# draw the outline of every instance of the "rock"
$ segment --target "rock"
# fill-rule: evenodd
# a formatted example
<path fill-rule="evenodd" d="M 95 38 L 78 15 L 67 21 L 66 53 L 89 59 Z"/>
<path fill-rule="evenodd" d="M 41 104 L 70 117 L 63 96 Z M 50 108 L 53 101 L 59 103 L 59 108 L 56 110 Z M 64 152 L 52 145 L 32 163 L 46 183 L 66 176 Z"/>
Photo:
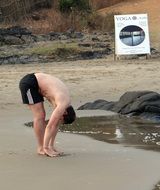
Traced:
<path fill-rule="evenodd" d="M 30 35 L 33 33 L 26 28 L 24 28 L 19 26 L 15 26 L 13 27 L 12 27 L 4 29 L 2 29 L 4 28 L 0 29 L 0 35 L 4 36 L 5 35 L 13 35 L 16 36 L 14 35 L 21 37 L 23 35 Z"/>
<path fill-rule="evenodd" d="M 63 34 L 59 36 L 59 40 L 64 41 L 68 40 L 69 38 L 67 35 Z"/>
<path fill-rule="evenodd" d="M 99 100 L 92 102 L 87 103 L 79 107 L 78 109 L 99 109 L 113 111 L 124 115 L 135 116 L 142 116 L 140 117 L 151 119 L 156 121 L 160 121 L 160 94 L 157 93 L 152 91 L 130 91 L 132 92 L 127 92 L 120 97 L 119 101 L 115 102 L 109 102 L 105 100 Z"/>
<path fill-rule="evenodd" d="M 89 102 L 79 107 L 78 110 L 86 110 L 84 109 L 88 110 L 87 109 L 93 110 L 96 109 L 107 110 L 111 110 L 115 103 L 113 102 L 109 102 L 105 100 L 104 100 L 101 99 L 97 100 L 93 102 Z"/>
<path fill-rule="evenodd" d="M 51 32 L 49 33 L 50 39 L 51 40 L 59 40 L 59 38 L 61 34 L 57 32 Z"/>
<path fill-rule="evenodd" d="M 22 35 L 20 39 L 23 40 L 23 41 L 25 44 L 32 43 L 36 42 L 36 37 L 33 35 L 27 35 L 29 36 L 25 35 Z"/>
<path fill-rule="evenodd" d="M 7 45 L 20 45 L 24 43 L 24 41 L 20 38 L 15 36 L 9 35 L 5 35 L 7 36 L 2 36 L 4 37 L 0 38 L 0 42 L 2 46 L 4 44 Z"/>
<path fill-rule="evenodd" d="M 92 37 L 92 41 L 96 42 L 99 41 L 100 41 L 98 37 L 96 36 L 94 37 Z"/>
<path fill-rule="evenodd" d="M 74 30 L 69 30 L 66 32 L 51 32 L 47 34 L 32 35 L 30 31 L 24 28 L 17 26 L 5 29 L 0 29 L 0 47 L 1 53 L 0 60 L 0 64 L 28 63 L 32 60 L 34 62 L 36 61 L 41 62 L 62 61 L 79 60 L 83 60 L 100 58 L 104 58 L 108 55 L 113 53 L 112 40 L 106 42 L 106 40 L 109 40 L 109 34 L 99 34 L 101 33 L 86 34 L 81 32 L 77 32 Z M 48 47 L 47 43 L 52 41 L 56 48 L 58 43 L 65 44 L 64 50 L 65 48 L 68 53 L 64 56 L 54 53 L 49 54 L 47 53 L 42 55 L 37 53 L 37 56 L 34 50 L 35 47 L 41 44 L 46 44 L 47 49 Z M 72 44 L 72 43 L 79 46 L 77 49 L 73 47 L 73 51 L 68 48 L 68 44 Z M 27 56 L 28 60 L 22 58 L 22 55 Z M 21 48 L 22 46 L 23 44 L 23 48 Z M 31 55 L 34 54 L 35 56 Z"/>
<path fill-rule="evenodd" d="M 5 64 L 26 64 L 36 62 L 40 62 L 39 58 L 35 55 L 21 55 L 23 56 L 17 55 L 11 55 L 13 56 L 0 57 L 0 65 Z"/>
<path fill-rule="evenodd" d="M 4 28 L 0 29 L 0 44 L 3 45 L 20 45 L 27 42 L 25 42 L 25 38 L 24 36 L 31 36 L 32 33 L 26 28 L 24 28 L 17 26 L 13 26 L 15 27 L 6 28 L 2 29 Z M 27 40 L 28 38 L 28 37 L 26 38 Z"/>
<path fill-rule="evenodd" d="M 142 102 L 145 102 L 146 96 L 149 94 L 150 97 L 152 93 L 152 91 L 130 91 L 132 92 L 127 92 L 120 97 L 120 99 L 115 106 L 114 105 L 113 111 L 124 114 L 127 114 L 135 111 L 136 110 L 140 110 L 140 106 L 143 107 L 141 106 Z"/>
<path fill-rule="evenodd" d="M 102 58 L 109 53 L 105 50 L 100 51 L 102 50 L 96 50 L 98 51 L 88 51 L 80 52 L 79 55 L 79 59 L 84 59 L 82 60 L 89 59 L 95 59 Z"/>

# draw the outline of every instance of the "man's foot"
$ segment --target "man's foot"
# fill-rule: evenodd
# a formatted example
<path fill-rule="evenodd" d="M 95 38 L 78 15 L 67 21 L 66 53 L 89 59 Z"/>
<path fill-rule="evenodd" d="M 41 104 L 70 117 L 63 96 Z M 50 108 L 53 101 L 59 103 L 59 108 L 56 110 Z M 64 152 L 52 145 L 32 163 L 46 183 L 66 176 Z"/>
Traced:
<path fill-rule="evenodd" d="M 48 148 L 55 152 L 60 156 L 62 156 L 64 153 L 65 152 L 59 151 L 54 147 L 55 148 L 52 147 L 50 147 Z"/>
<path fill-rule="evenodd" d="M 51 149 L 49 148 L 45 148 L 43 149 L 45 154 L 46 155 L 50 157 L 55 157 L 59 156 L 59 154 Z"/>
<path fill-rule="evenodd" d="M 44 148 L 38 148 L 37 150 L 37 154 L 41 155 L 45 155 L 45 153 L 43 149 Z"/>

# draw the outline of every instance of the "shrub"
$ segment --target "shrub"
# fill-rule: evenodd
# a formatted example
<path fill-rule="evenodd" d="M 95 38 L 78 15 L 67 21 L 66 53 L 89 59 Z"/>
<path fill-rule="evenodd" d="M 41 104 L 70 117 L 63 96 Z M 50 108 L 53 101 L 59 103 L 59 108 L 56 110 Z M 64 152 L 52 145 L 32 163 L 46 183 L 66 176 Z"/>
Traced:
<path fill-rule="evenodd" d="M 100 15 L 95 12 L 93 12 L 93 13 L 89 15 L 87 22 L 88 22 L 88 26 L 90 29 L 91 30 L 98 30 L 102 31 L 111 32 L 114 30 L 114 15 L 116 14 L 120 14 L 115 12 L 114 12 L 106 14 L 105 16 Z"/>
<path fill-rule="evenodd" d="M 74 9 L 82 11 L 86 11 L 90 9 L 89 2 L 89 0 L 60 0 L 59 3 L 59 10 L 64 13 L 68 13 L 73 11 L 71 10 Z"/>

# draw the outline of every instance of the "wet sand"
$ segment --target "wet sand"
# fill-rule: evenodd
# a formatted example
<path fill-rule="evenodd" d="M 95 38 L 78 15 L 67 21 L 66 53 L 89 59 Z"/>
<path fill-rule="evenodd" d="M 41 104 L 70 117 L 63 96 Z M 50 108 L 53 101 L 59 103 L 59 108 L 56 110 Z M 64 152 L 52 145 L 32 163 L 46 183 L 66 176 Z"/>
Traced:
<path fill-rule="evenodd" d="M 65 156 L 57 158 L 50 158 L 43 156 L 38 156 L 35 152 L 36 144 L 32 128 L 25 127 L 24 123 L 32 120 L 32 116 L 29 110 L 24 107 L 21 103 L 18 87 L 18 81 L 25 73 L 41 71 L 53 74 L 55 74 L 64 80 L 70 88 L 74 106 L 77 107 L 85 102 L 94 100 L 98 98 L 104 98 L 107 100 L 117 100 L 121 94 L 128 90 L 153 90 L 159 92 L 159 78 L 157 77 L 160 71 L 159 61 L 121 62 L 108 62 L 105 60 L 93 60 L 95 61 L 82 62 L 56 63 L 44 65 L 43 64 L 27 65 L 15 65 L 1 66 L 0 81 L 1 90 L 0 105 L 0 177 L 1 181 L 0 186 L 1 189 L 10 190 L 11 188 L 19 190 L 22 189 L 38 189 L 55 188 L 60 190 L 67 189 L 77 189 L 96 190 L 99 188 L 104 189 L 115 190 L 119 189 L 126 190 L 133 190 L 137 189 L 144 190 L 151 190 L 160 178 L 160 167 L 159 162 L 160 156 L 159 152 L 146 151 L 119 145 L 114 145 L 98 141 L 91 138 L 80 135 L 69 134 L 63 133 L 59 133 L 57 137 L 57 146 L 65 152 Z M 47 118 L 50 114 L 51 108 L 46 102 Z"/>
<path fill-rule="evenodd" d="M 12 108 L 8 111 L 1 112 L 0 123 L 1 123 L 0 134 L 0 146 L 1 144 L 0 153 L 0 180 L 1 178 L 0 188 L 7 190 L 13 188 L 18 190 L 37 189 L 41 190 L 47 188 L 56 188 L 61 190 L 66 189 L 79 189 L 97 190 L 98 188 L 114 190 L 120 189 L 127 190 L 133 190 L 137 189 L 146 190 L 151 190 L 160 178 L 160 166 L 159 164 L 160 154 L 156 152 L 153 152 L 124 147 L 120 145 L 114 145 L 94 140 L 88 137 L 77 135 L 63 133 L 59 133 L 57 137 L 57 145 L 60 149 L 65 151 L 65 156 L 57 158 L 51 158 L 44 156 L 38 156 L 35 152 L 35 140 L 32 128 L 25 127 L 23 124 L 26 120 L 30 120 L 30 113 L 19 109 Z"/>

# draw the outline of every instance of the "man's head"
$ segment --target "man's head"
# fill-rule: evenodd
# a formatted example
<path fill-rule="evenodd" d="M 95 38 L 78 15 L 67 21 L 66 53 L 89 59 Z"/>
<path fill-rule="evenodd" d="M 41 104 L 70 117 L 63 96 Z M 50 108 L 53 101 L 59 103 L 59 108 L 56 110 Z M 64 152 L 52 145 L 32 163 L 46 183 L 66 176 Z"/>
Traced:
<path fill-rule="evenodd" d="M 63 116 L 63 123 L 66 124 L 70 124 L 75 121 L 76 117 L 76 114 L 73 107 L 71 106 L 69 106 L 66 110 L 65 114 Z"/>

